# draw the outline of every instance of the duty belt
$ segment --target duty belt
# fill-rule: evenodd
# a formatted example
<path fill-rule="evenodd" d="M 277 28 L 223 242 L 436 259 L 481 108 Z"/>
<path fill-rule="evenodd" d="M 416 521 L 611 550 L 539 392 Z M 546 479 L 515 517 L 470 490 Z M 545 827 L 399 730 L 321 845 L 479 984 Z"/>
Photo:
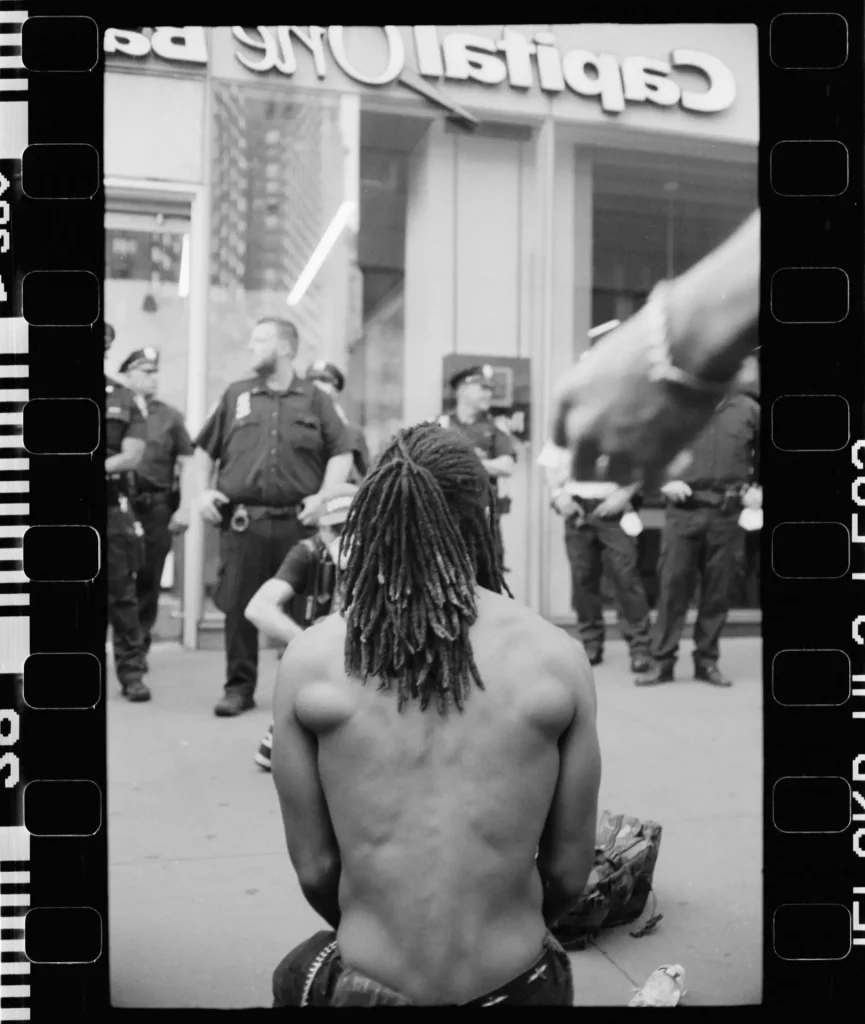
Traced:
<path fill-rule="evenodd" d="M 688 509 L 707 508 L 718 508 L 725 512 L 731 512 L 741 506 L 741 494 L 743 489 L 739 486 L 723 488 L 695 488 L 692 493 L 676 507 Z"/>
<path fill-rule="evenodd" d="M 302 509 L 302 504 L 275 506 L 256 504 L 230 503 L 222 507 L 223 524 L 229 527 L 235 532 L 242 533 L 248 529 L 251 521 L 268 518 L 296 518 Z"/>

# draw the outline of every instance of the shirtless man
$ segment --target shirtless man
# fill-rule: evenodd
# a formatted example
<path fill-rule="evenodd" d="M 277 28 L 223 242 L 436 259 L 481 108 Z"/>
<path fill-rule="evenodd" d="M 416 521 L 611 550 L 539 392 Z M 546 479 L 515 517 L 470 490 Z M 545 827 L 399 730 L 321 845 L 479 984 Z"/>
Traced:
<path fill-rule="evenodd" d="M 478 458 L 463 438 L 434 424 L 421 424 L 399 433 L 354 498 L 341 541 L 347 554 L 342 609 L 297 637 L 285 653 L 277 684 L 272 765 L 291 859 L 306 899 L 334 931 L 320 932 L 288 954 L 274 973 L 274 1005 L 573 1005 L 573 988 L 569 960 L 548 929 L 579 900 L 594 860 L 600 768 L 594 684 L 586 655 L 575 640 L 503 594 L 504 584 L 493 541 L 490 481 Z"/>

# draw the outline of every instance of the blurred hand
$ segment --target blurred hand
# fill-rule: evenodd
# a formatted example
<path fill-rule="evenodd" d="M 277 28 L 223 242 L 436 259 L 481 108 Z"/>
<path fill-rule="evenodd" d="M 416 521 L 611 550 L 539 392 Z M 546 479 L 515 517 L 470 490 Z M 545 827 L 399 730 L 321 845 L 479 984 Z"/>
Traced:
<path fill-rule="evenodd" d="M 554 442 L 579 453 L 580 443 L 596 442 L 602 453 L 610 456 L 608 477 L 619 484 L 644 482 L 648 488 L 656 487 L 671 475 L 681 474 L 688 458 L 683 451 L 711 419 L 718 405 L 718 396 L 693 392 L 649 379 L 645 311 L 641 310 L 630 320 L 601 341 L 564 375 L 555 406 Z"/>
<path fill-rule="evenodd" d="M 648 349 L 653 311 L 645 306 L 624 324 L 602 338 L 563 378 L 554 408 L 554 444 L 570 447 L 576 464 L 587 447 L 609 457 L 608 478 L 622 484 L 641 481 L 650 489 L 682 475 L 685 449 L 714 415 L 719 397 L 649 378 L 650 354 Z M 686 354 L 687 370 L 697 373 L 710 366 L 715 377 L 733 379 L 755 344 L 759 307 L 760 254 L 760 214 L 758 209 L 723 244 L 671 283 L 667 299 L 668 320 L 676 321 L 678 342 Z"/>
<path fill-rule="evenodd" d="M 693 492 L 690 486 L 686 483 L 680 480 L 675 480 L 667 483 L 661 489 L 661 493 L 675 503 L 679 504 L 685 501 Z"/>
<path fill-rule="evenodd" d="M 630 491 L 625 488 L 620 488 L 603 501 L 596 508 L 594 514 L 601 518 L 610 518 L 618 516 L 623 513 L 628 506 L 630 501 Z"/>
<path fill-rule="evenodd" d="M 318 510 L 323 500 L 321 494 L 314 494 L 303 499 L 302 503 L 302 509 L 298 516 L 298 518 L 302 525 L 307 526 L 313 525 Z"/>
<path fill-rule="evenodd" d="M 570 495 L 563 493 L 553 499 L 552 504 L 565 519 L 580 512 L 580 507 L 574 499 Z"/>
<path fill-rule="evenodd" d="M 178 508 L 173 514 L 169 523 L 168 528 L 172 534 L 181 534 L 187 530 L 189 525 L 189 514 L 187 508 Z"/>
<path fill-rule="evenodd" d="M 221 492 L 215 489 L 207 489 L 202 494 L 200 498 L 200 514 L 204 520 L 215 525 L 220 525 L 222 518 L 220 510 L 221 506 L 228 503 L 228 497 Z"/>
<path fill-rule="evenodd" d="M 751 486 L 744 494 L 742 498 L 744 508 L 758 509 L 762 508 L 762 486 Z"/>

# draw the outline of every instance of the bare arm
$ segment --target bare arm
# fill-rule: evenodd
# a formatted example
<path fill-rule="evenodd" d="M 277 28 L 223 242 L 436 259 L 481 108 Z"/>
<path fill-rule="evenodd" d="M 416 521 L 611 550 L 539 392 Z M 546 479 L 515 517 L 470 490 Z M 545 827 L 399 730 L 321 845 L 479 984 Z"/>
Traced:
<path fill-rule="evenodd" d="M 760 247 L 761 213 L 756 210 L 725 243 L 675 280 L 670 291 L 669 308 L 671 351 L 675 364 L 700 376 L 721 381 L 731 380 L 755 345 L 755 336 L 748 330 L 758 319 L 761 258 Z"/>
<path fill-rule="evenodd" d="M 105 473 L 114 474 L 135 470 L 140 463 L 146 448 L 146 441 L 136 437 L 124 437 L 121 442 L 121 451 L 105 459 Z"/>
<path fill-rule="evenodd" d="M 283 580 L 274 578 L 265 582 L 250 601 L 245 610 L 245 617 L 263 633 L 270 638 L 276 639 L 287 645 L 297 638 L 304 630 L 284 611 L 284 605 L 293 597 L 295 592 L 292 586 Z"/>
<path fill-rule="evenodd" d="M 574 698 L 574 713 L 571 723 L 559 741 L 560 768 L 558 782 L 539 847 L 537 864 L 544 890 L 543 915 L 549 928 L 576 904 L 582 894 L 593 865 L 598 815 L 598 795 L 601 773 L 601 759 L 596 724 L 597 708 L 591 669 L 582 647 L 573 642 L 569 667 L 563 658 L 562 678 L 566 678 Z"/>
<path fill-rule="evenodd" d="M 310 905 L 335 931 L 340 921 L 338 891 L 342 863 L 318 772 L 316 736 L 302 725 L 296 714 L 297 694 L 303 685 L 315 681 L 320 670 L 315 656 L 311 652 L 301 636 L 288 649 L 280 665 L 275 692 L 272 758 L 272 772 L 280 803 L 289 854 L 305 897 Z"/>
<path fill-rule="evenodd" d="M 349 452 L 333 456 L 328 461 L 320 492 L 324 492 L 335 486 L 346 483 L 353 467 L 354 459 L 354 452 Z"/>

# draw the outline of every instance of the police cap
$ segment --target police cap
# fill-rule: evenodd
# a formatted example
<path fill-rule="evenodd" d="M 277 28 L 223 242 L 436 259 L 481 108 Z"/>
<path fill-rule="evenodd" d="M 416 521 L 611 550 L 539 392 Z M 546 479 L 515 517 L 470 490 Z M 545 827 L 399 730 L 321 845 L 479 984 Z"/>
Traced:
<path fill-rule="evenodd" d="M 120 373 L 126 373 L 142 365 L 150 364 L 157 368 L 159 364 L 159 352 L 154 348 L 149 346 L 142 349 L 132 352 L 122 363 L 119 368 Z"/>
<path fill-rule="evenodd" d="M 345 384 L 345 378 L 342 372 L 332 363 L 325 361 L 316 361 L 310 368 L 307 375 L 310 380 L 317 380 L 332 384 L 339 392 L 343 391 Z"/>
<path fill-rule="evenodd" d="M 450 386 L 454 390 L 467 383 L 478 383 L 491 390 L 495 390 L 495 385 L 493 379 L 493 369 L 488 365 L 478 365 L 469 367 L 459 371 L 452 376 L 450 380 Z"/>

